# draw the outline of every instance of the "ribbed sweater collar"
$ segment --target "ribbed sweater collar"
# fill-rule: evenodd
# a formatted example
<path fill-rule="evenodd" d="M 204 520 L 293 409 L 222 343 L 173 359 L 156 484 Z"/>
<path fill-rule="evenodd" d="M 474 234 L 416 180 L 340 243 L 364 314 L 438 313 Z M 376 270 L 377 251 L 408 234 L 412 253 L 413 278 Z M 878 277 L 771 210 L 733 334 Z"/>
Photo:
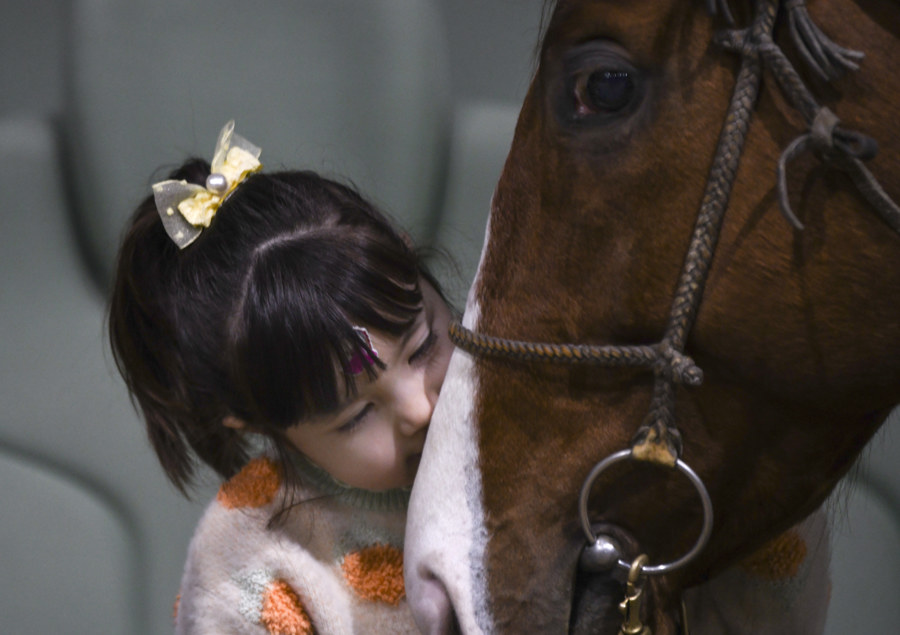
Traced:
<path fill-rule="evenodd" d="M 381 491 L 371 491 L 349 486 L 335 479 L 328 473 L 304 457 L 300 456 L 294 460 L 295 467 L 302 481 L 323 494 L 351 507 L 372 511 L 398 511 L 407 509 L 410 493 L 409 488 L 400 488 Z"/>

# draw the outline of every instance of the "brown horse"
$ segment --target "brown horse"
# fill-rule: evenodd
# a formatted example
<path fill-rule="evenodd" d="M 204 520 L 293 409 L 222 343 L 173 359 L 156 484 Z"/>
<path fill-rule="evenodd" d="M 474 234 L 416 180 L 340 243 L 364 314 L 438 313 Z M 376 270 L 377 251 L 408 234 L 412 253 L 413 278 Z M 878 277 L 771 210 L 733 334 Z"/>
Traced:
<path fill-rule="evenodd" d="M 547 23 L 537 70 L 521 111 L 512 147 L 492 203 L 485 249 L 456 339 L 465 349 L 454 354 L 429 436 L 411 504 L 406 557 L 407 588 L 422 631 L 480 633 L 615 633 L 623 618 L 616 606 L 625 596 L 624 567 L 646 553 L 649 566 L 674 561 L 694 547 L 705 520 L 697 489 L 671 464 L 690 466 L 708 490 L 714 516 L 712 534 L 697 556 L 658 576 L 632 566 L 633 588 L 645 595 L 635 617 L 657 634 L 678 633 L 682 593 L 727 571 L 818 509 L 900 398 L 900 215 L 900 136 L 900 4 L 884 0 L 722 2 L 706 7 L 688 0 L 558 0 Z M 586 489 L 587 533 L 580 520 L 579 493 L 595 463 L 624 449 L 629 459 L 607 468 Z M 588 532 L 613 538 L 613 555 L 579 567 Z M 591 345 L 592 349 L 535 347 L 520 342 Z"/>

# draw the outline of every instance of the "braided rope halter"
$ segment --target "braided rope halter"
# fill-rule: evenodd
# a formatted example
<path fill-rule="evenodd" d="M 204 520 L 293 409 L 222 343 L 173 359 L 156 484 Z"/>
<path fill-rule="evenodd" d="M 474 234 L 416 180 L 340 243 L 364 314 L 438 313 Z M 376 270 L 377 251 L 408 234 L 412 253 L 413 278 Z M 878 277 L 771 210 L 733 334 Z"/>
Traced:
<path fill-rule="evenodd" d="M 900 211 L 862 162 L 876 156 L 877 143 L 866 135 L 844 128 L 829 109 L 819 105 L 772 36 L 780 7 L 787 13 L 791 35 L 804 60 L 822 78 L 832 81 L 848 70 L 856 70 L 863 54 L 836 45 L 816 27 L 807 13 L 804 0 L 755 0 L 755 17 L 749 28 L 722 31 L 715 36 L 716 44 L 741 55 L 742 60 L 663 337 L 656 345 L 636 346 L 536 343 L 501 338 L 471 331 L 456 321 L 450 327 L 450 337 L 455 345 L 473 355 L 502 358 L 513 361 L 595 365 L 612 368 L 647 368 L 655 374 L 649 411 L 627 449 L 609 456 L 595 466 L 582 486 L 580 501 L 581 522 L 588 541 L 580 566 L 590 572 L 607 571 L 617 564 L 629 570 L 633 564 L 621 559 L 621 550 L 609 537 L 595 535 L 588 516 L 587 501 L 593 481 L 608 466 L 625 459 L 648 461 L 681 470 L 691 481 L 699 493 L 705 517 L 699 538 L 689 552 L 672 563 L 641 567 L 641 574 L 660 575 L 684 566 L 701 552 L 712 530 L 712 506 L 704 484 L 681 459 L 682 438 L 674 419 L 676 386 L 700 386 L 704 373 L 685 352 L 686 339 L 695 323 L 752 116 L 764 68 L 768 68 L 790 104 L 803 115 L 809 129 L 788 146 L 780 158 L 776 171 L 779 206 L 786 219 L 800 231 L 803 227 L 790 208 L 785 166 L 803 151 L 814 150 L 823 161 L 848 172 L 860 193 L 891 228 L 900 233 Z M 733 21 L 726 0 L 706 0 L 709 13 L 721 13 L 730 25 Z"/>

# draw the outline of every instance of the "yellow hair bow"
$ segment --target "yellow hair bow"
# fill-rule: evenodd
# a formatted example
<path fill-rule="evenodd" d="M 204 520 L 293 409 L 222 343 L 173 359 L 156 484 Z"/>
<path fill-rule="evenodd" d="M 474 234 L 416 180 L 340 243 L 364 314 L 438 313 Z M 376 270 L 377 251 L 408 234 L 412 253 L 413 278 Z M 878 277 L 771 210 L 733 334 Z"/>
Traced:
<path fill-rule="evenodd" d="M 211 222 L 218 208 L 246 177 L 260 170 L 262 166 L 258 159 L 261 149 L 234 132 L 234 120 L 227 123 L 220 132 L 211 164 L 211 172 L 204 187 L 181 180 L 166 180 L 153 185 L 154 200 L 166 232 L 179 248 L 183 249 L 192 243 Z"/>

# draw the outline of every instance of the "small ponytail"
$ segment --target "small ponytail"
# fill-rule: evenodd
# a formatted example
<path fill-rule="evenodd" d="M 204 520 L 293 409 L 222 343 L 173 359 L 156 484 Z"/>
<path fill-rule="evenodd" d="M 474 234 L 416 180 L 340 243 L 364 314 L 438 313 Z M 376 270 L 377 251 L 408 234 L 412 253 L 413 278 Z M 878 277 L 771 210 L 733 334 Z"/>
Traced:
<path fill-rule="evenodd" d="M 190 364 L 179 332 L 178 303 L 182 299 L 177 290 L 184 255 L 168 237 L 161 223 L 152 197 L 147 197 L 136 210 L 121 243 L 116 268 L 116 274 L 108 308 L 109 339 L 115 363 L 127 386 L 133 403 L 143 416 L 150 442 L 165 472 L 176 487 L 185 494 L 196 476 L 196 457 L 226 478 L 234 474 L 247 459 L 245 442 L 238 433 L 218 424 L 226 413 L 219 407 L 197 407 L 196 382 L 189 377 Z M 209 164 L 200 159 L 189 159 L 169 177 L 202 184 L 209 173 Z"/>
<path fill-rule="evenodd" d="M 272 445 L 285 475 L 292 474 L 288 460 L 294 451 L 283 431 L 334 408 L 353 385 L 342 370 L 360 343 L 352 325 L 363 324 L 396 336 L 412 325 L 422 309 L 421 278 L 434 282 L 391 221 L 352 189 L 311 172 L 251 173 L 219 206 L 209 227 L 181 250 L 167 234 L 152 196 L 145 199 L 132 216 L 120 248 L 108 314 L 109 336 L 115 362 L 146 425 L 148 437 L 169 479 L 185 494 L 202 463 L 228 479 L 247 461 L 251 447 L 245 430 L 261 435 Z M 211 169 L 205 161 L 190 158 L 169 177 L 203 185 Z M 241 420 L 247 428 L 239 431 L 224 424 L 228 416 Z"/>

